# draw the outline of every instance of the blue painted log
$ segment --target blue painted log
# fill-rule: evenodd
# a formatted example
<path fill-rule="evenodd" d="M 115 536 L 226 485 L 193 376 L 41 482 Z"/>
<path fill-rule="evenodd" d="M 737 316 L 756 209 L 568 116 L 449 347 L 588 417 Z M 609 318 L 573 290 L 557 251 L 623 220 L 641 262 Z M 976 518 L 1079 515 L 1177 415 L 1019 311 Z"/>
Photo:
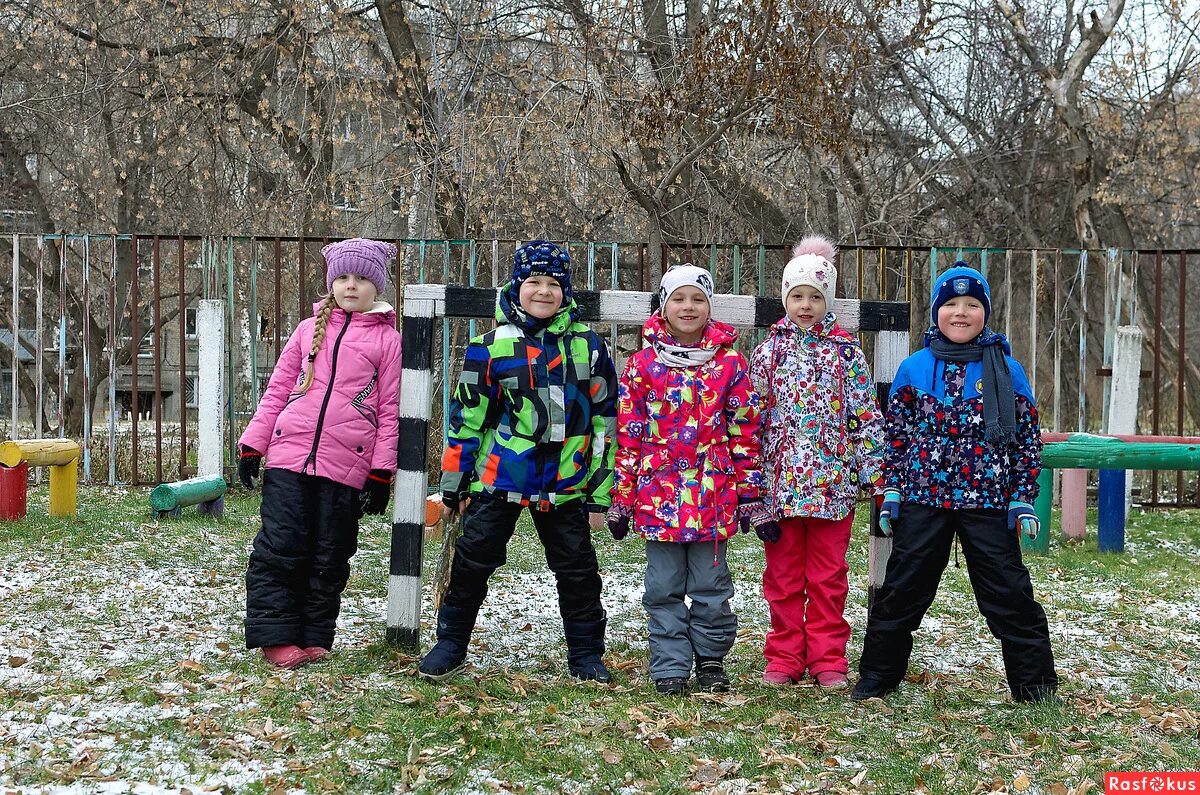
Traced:
<path fill-rule="evenodd" d="M 1125 531 L 1125 498 L 1126 470 L 1101 469 L 1099 474 L 1098 497 L 1097 501 L 1098 513 L 1098 546 L 1100 552 L 1112 552 L 1119 553 L 1124 551 Z"/>

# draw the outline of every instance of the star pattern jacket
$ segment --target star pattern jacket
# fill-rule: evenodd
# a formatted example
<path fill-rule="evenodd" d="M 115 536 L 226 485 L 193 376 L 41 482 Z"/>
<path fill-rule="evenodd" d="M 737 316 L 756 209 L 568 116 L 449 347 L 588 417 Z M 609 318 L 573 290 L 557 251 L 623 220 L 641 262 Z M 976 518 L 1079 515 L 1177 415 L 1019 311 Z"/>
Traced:
<path fill-rule="evenodd" d="M 1016 432 L 1014 442 L 1003 446 L 986 441 L 982 407 L 982 362 L 954 363 L 937 359 L 928 346 L 903 360 L 894 380 L 886 413 L 887 451 L 884 472 L 886 486 L 901 491 L 903 501 L 947 509 L 982 508 L 1006 510 L 1010 501 L 1033 503 L 1038 493 L 1037 478 L 1041 468 L 1042 441 L 1036 404 L 1025 373 L 1005 341 L 1005 353 L 1012 376 L 1016 405 Z"/>

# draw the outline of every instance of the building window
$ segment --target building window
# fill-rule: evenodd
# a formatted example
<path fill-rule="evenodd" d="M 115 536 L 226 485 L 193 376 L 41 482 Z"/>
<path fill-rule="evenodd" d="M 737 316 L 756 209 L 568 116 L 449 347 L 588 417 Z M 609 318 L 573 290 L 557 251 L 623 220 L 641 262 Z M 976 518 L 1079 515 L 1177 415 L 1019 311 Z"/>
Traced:
<path fill-rule="evenodd" d="M 197 375 L 186 375 L 184 379 L 184 398 L 185 406 L 189 408 L 194 408 L 198 407 L 197 381 Z"/>

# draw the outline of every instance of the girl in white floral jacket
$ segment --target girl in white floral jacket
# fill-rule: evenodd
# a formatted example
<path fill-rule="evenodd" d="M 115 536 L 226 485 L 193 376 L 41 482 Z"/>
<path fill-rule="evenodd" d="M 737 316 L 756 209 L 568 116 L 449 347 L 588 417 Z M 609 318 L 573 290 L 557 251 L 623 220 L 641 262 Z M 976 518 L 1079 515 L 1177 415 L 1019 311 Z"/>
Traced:
<path fill-rule="evenodd" d="M 771 328 L 769 337 L 753 351 L 750 378 L 763 403 L 763 473 L 768 486 L 767 506 L 776 521 L 755 526 L 765 543 L 764 594 L 769 604 L 772 627 L 766 638 L 764 683 L 779 685 L 798 682 L 807 672 L 823 687 L 844 688 L 848 669 L 846 650 L 851 628 L 843 616 L 848 587 L 847 555 L 856 500 L 860 490 L 880 490 L 884 427 L 868 366 L 858 340 L 838 326 L 828 306 L 836 288 L 835 246 L 823 236 L 808 236 L 798 244 L 784 270 L 781 293 L 786 315 Z"/>

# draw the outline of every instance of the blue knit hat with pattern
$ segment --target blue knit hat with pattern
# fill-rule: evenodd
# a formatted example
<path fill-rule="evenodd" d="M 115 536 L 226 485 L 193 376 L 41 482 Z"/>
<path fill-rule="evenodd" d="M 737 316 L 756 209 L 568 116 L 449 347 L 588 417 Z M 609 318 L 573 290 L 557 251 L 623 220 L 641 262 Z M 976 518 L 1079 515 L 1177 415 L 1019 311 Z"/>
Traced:
<path fill-rule="evenodd" d="M 975 298 L 983 304 L 986 324 L 991 312 L 990 288 L 986 279 L 979 271 L 969 266 L 964 261 L 957 261 L 953 266 L 938 277 L 931 294 L 931 324 L 937 327 L 937 318 L 940 307 L 950 300 L 959 296 L 967 295 Z"/>
<path fill-rule="evenodd" d="M 572 293 L 570 267 L 571 261 L 567 252 L 556 244 L 543 240 L 533 240 L 518 248 L 514 256 L 512 278 L 511 282 L 514 290 L 519 290 L 520 284 L 532 276 L 549 276 L 557 280 L 562 288 L 564 306 L 572 300 Z"/>

